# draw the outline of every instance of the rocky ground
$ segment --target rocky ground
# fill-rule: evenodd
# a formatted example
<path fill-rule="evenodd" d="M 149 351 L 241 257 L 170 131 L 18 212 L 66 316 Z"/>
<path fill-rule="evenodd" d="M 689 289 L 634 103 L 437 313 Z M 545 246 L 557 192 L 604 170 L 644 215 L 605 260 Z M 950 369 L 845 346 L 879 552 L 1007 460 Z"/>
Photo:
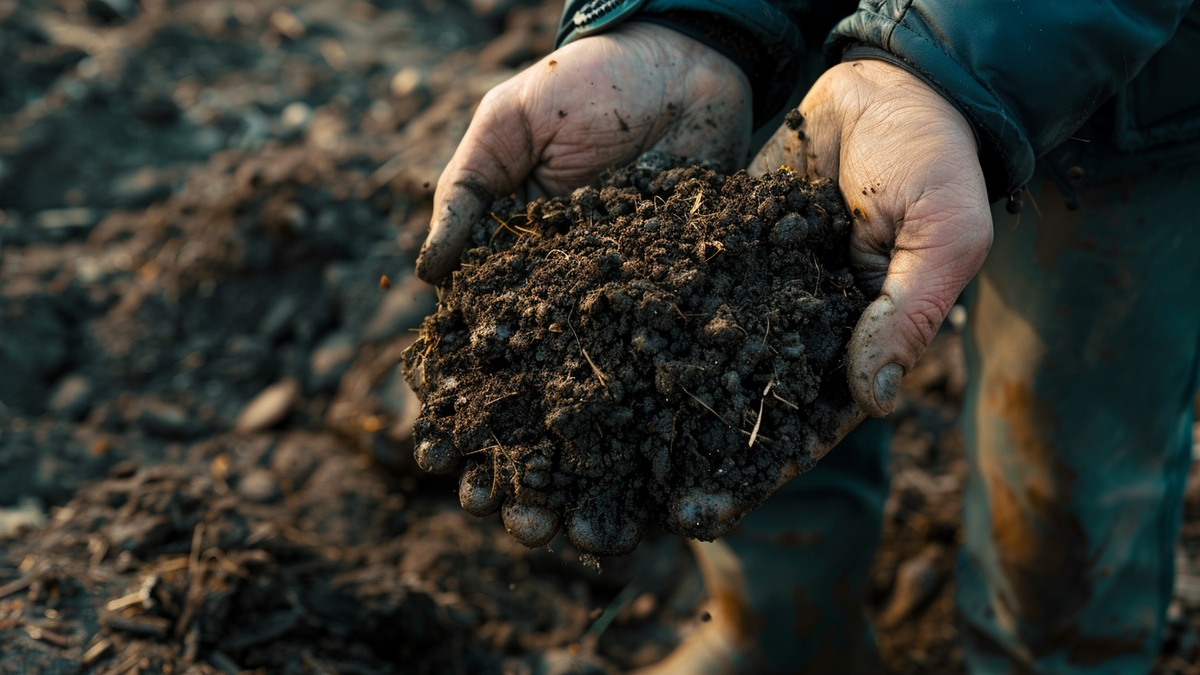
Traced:
<path fill-rule="evenodd" d="M 410 272 L 428 220 L 431 189 L 483 92 L 550 47 L 559 6 L 482 0 L 310 0 L 0 0 L 0 279 L 0 672 L 527 673 L 615 671 L 658 660 L 704 618 L 703 586 L 681 541 L 652 530 L 632 557 L 603 559 L 601 572 L 585 566 L 565 539 L 533 551 L 512 542 L 496 517 L 476 519 L 458 508 L 455 483 L 416 470 L 410 434 L 418 409 L 396 366 L 436 296 Z M 961 673 L 950 599 L 963 463 L 953 421 L 962 391 L 961 349 L 950 331 L 908 381 L 894 446 L 894 492 L 870 598 L 886 663 L 899 673 Z M 1193 673 L 1200 608 L 1200 489 L 1191 489 L 1172 628 L 1159 673 Z"/>

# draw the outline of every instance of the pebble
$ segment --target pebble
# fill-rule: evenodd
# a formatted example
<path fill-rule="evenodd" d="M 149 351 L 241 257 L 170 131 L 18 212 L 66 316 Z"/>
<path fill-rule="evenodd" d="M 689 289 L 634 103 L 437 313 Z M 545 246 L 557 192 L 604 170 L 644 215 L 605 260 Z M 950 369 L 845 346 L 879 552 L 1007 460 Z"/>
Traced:
<path fill-rule="evenodd" d="M 235 422 L 234 429 L 240 433 L 255 433 L 272 427 L 284 420 L 301 393 L 299 382 L 293 378 L 286 378 L 263 390 L 242 409 Z"/>
<path fill-rule="evenodd" d="M 243 475 L 238 483 L 237 490 L 247 500 L 258 503 L 270 503 L 276 501 L 280 494 L 278 482 L 270 471 L 265 469 L 255 469 Z"/>
<path fill-rule="evenodd" d="M 34 221 L 38 227 L 49 230 L 81 229 L 91 227 L 100 219 L 98 213 L 93 209 L 85 207 L 71 207 L 73 208 L 52 209 L 40 211 L 34 217 Z"/>
<path fill-rule="evenodd" d="M 320 391 L 334 388 L 347 371 L 357 352 L 356 344 L 350 335 L 343 333 L 335 333 L 322 341 L 310 356 L 311 388 Z"/>
<path fill-rule="evenodd" d="M 39 500 L 28 497 L 23 497 L 15 508 L 0 508 L 0 539 L 18 534 L 25 531 L 40 528 L 48 522 L 47 516 Z"/>
<path fill-rule="evenodd" d="M 300 131 L 307 127 L 312 117 L 312 110 L 310 106 L 300 100 L 287 105 L 283 110 L 281 114 L 280 121 L 284 128 L 290 131 Z"/>
<path fill-rule="evenodd" d="M 50 399 L 48 405 L 51 412 L 77 419 L 84 416 L 92 407 L 94 389 L 92 383 L 87 377 L 77 374 L 73 374 L 65 377 L 60 381 Z"/>
<path fill-rule="evenodd" d="M 149 432 L 162 436 L 173 438 L 180 438 L 187 437 L 193 431 L 186 408 L 177 404 L 159 400 L 152 399 L 142 401 L 138 413 L 137 419 Z"/>
<path fill-rule="evenodd" d="M 393 77 L 390 83 L 390 89 L 393 96 L 402 97 L 413 93 L 425 83 L 426 77 L 421 70 L 413 66 L 406 66 L 397 72 Z"/>
<path fill-rule="evenodd" d="M 286 296 L 273 304 L 259 324 L 259 332 L 266 338 L 273 341 L 282 336 L 300 309 L 299 299 L 295 296 Z"/>
<path fill-rule="evenodd" d="M 163 178 L 159 171 L 152 167 L 146 167 L 139 170 L 125 174 L 115 179 L 110 186 L 110 193 L 119 206 L 126 208 L 132 208 L 145 207 L 154 202 L 164 200 L 171 195 L 171 187 Z"/>

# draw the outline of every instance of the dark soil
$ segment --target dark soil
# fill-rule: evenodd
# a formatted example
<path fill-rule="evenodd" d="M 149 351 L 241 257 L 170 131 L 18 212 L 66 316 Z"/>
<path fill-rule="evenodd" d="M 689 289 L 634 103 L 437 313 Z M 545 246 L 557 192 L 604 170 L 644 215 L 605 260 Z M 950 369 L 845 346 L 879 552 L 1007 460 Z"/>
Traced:
<path fill-rule="evenodd" d="M 661 656 L 670 643 L 670 631 L 633 656 L 617 641 L 635 625 L 638 633 L 653 635 L 658 622 L 624 617 L 607 637 L 615 658 L 594 655 L 601 632 L 595 631 L 586 653 L 577 644 L 621 588 L 652 589 L 656 612 L 676 612 L 659 601 L 693 607 L 699 587 L 690 581 L 680 541 L 659 537 L 635 569 L 612 567 L 602 583 L 583 581 L 596 573 L 583 568 L 575 551 L 526 550 L 497 527 L 485 527 L 450 504 L 408 503 L 393 483 L 328 437 L 301 432 L 273 438 L 223 439 L 195 445 L 179 462 L 140 469 L 129 463 L 116 468 L 110 478 L 83 489 L 48 528 L 7 550 L 24 573 L 15 579 L 0 577 L 0 673 L 75 673 L 96 668 L 100 672 L 227 673 L 597 673 L 611 659 L 631 665 Z"/>
<path fill-rule="evenodd" d="M 420 338 L 405 352 L 406 376 L 425 405 L 415 427 L 419 463 L 440 472 L 454 469 L 457 456 L 466 456 L 466 480 L 518 504 L 544 507 L 563 517 L 572 543 L 588 553 L 619 554 L 633 550 L 649 520 L 674 533 L 710 541 L 734 523 L 681 517 L 696 494 L 736 495 L 739 502 L 755 507 L 773 491 L 788 463 L 805 470 L 812 466 L 811 439 L 829 442 L 837 437 L 837 411 L 850 401 L 842 365 L 845 342 L 867 302 L 848 271 L 849 218 L 837 187 L 829 182 L 811 184 L 785 170 L 755 180 L 743 173 L 725 176 L 700 167 L 671 167 L 671 159 L 651 153 L 630 169 L 614 172 L 601 189 L 583 188 L 566 198 L 536 200 L 521 210 L 511 201 L 500 202 L 476 229 L 473 247 L 463 253 L 463 267 L 443 290 L 438 311 L 424 322 Z"/>
<path fill-rule="evenodd" d="M 437 305 L 434 290 L 412 277 L 413 260 L 428 225 L 431 190 L 483 93 L 550 48 L 561 6 L 494 0 L 299 0 L 0 0 L 0 297 L 0 673 L 424 673 L 545 674 L 622 671 L 657 661 L 701 622 L 706 605 L 687 547 L 653 527 L 633 555 L 604 560 L 602 574 L 579 563 L 580 552 L 560 535 L 546 549 L 528 550 L 508 536 L 498 517 L 474 518 L 459 507 L 455 482 L 420 471 L 413 461 L 412 425 L 420 407 L 397 367 L 423 317 Z M 954 425 L 962 383 L 957 336 L 947 333 L 906 380 L 893 448 L 894 486 L 868 608 L 890 619 L 876 631 L 886 663 L 893 672 L 950 675 L 964 672 L 951 609 L 964 460 Z M 1195 675 L 1200 617 L 1200 472 L 1189 491 L 1170 633 L 1155 673 Z"/>

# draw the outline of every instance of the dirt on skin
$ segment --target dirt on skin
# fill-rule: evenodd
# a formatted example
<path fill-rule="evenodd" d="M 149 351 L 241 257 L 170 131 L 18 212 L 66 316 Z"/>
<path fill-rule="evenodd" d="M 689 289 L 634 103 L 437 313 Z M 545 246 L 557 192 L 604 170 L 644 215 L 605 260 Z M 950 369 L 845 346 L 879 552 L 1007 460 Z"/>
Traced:
<path fill-rule="evenodd" d="M 649 520 L 674 533 L 711 541 L 737 520 L 715 516 L 737 503 L 753 506 L 768 497 L 790 464 L 804 471 L 813 465 L 812 443 L 834 439 L 840 411 L 850 400 L 842 366 L 845 342 L 867 302 L 848 269 L 849 218 L 837 187 L 829 182 L 812 183 L 786 170 L 755 179 L 743 173 L 726 176 L 658 154 L 648 154 L 631 168 L 614 173 L 601 189 L 583 188 L 568 197 L 534 201 L 522 210 L 513 200 L 501 201 L 475 229 L 473 247 L 463 253 L 462 268 L 443 289 L 438 311 L 424 322 L 420 338 L 405 353 L 406 377 L 425 405 L 415 427 L 419 464 L 436 472 L 452 472 L 464 456 L 463 505 L 477 514 L 497 509 L 501 501 L 553 511 L 579 549 L 599 554 L 623 554 L 635 548 Z M 553 534 L 553 523 L 516 536 L 534 547 Z"/>

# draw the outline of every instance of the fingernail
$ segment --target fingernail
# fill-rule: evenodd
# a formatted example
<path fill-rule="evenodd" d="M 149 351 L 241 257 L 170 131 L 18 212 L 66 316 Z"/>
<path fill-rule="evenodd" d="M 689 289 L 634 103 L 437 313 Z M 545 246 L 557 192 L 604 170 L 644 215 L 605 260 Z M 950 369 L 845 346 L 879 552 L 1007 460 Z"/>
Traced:
<path fill-rule="evenodd" d="M 874 397 L 878 408 L 886 413 L 891 413 L 895 407 L 899 384 L 904 372 L 903 367 L 895 363 L 890 363 L 881 368 L 876 374 L 874 384 Z"/>

